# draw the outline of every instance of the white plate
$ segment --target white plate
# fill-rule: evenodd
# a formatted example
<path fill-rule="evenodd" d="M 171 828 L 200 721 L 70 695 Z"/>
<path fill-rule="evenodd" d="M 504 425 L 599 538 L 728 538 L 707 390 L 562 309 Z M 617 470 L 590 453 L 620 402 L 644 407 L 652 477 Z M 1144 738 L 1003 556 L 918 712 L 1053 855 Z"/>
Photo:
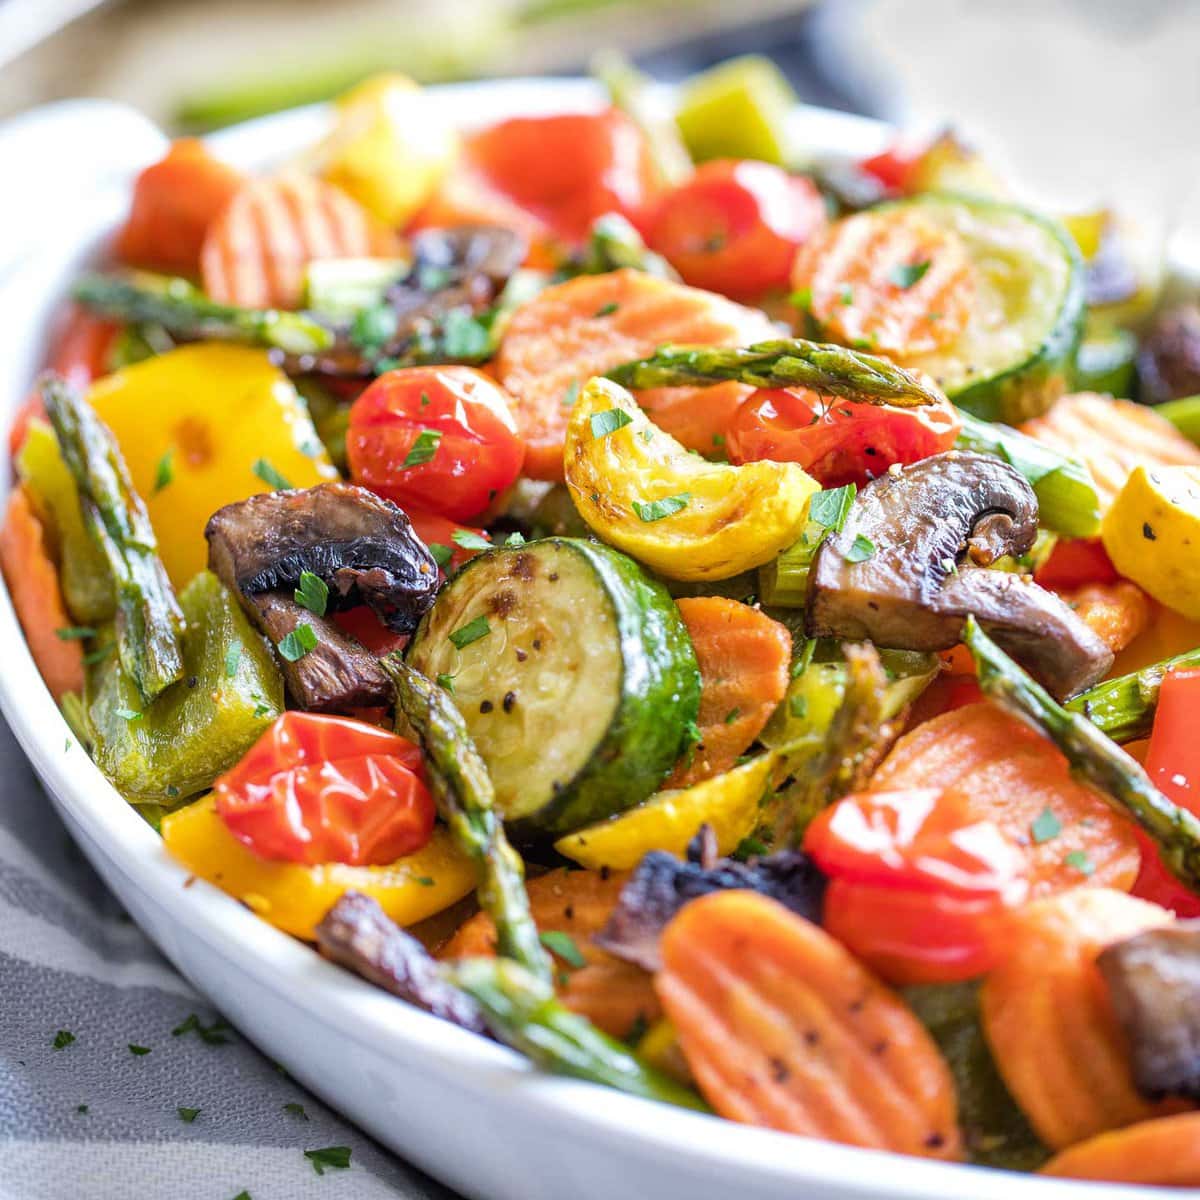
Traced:
<path fill-rule="evenodd" d="M 173 963 L 247 1036 L 323 1099 L 430 1174 L 480 1200 L 650 1200 L 1009 1200 L 1017 1189 L 1028 1200 L 1162 1195 L 1143 1188 L 1103 1188 L 922 1161 L 757 1130 L 535 1073 L 515 1054 L 401 1003 L 268 926 L 220 891 L 188 877 L 72 739 L 28 652 L 6 592 L 0 589 L 0 706 L 75 839 L 130 913 Z M 0 179 L 36 181 L 18 198 L 22 224 L 0 218 L 0 229 L 21 229 L 21 245 L 0 247 L 0 413 L 6 427 L 42 360 L 46 327 L 72 277 L 126 211 L 132 172 L 162 152 L 163 137 L 132 111 L 102 102 L 73 102 L 38 111 L 0 131 Z M 453 120 L 470 125 L 516 113 L 592 106 L 598 101 L 594 86 L 578 81 L 509 81 L 437 89 Z M 322 127 L 322 109 L 307 109 L 251 123 L 212 138 L 217 153 L 247 168 L 288 158 L 313 140 Z M 797 142 L 831 152 L 872 153 L 887 139 L 881 125 L 839 114 L 803 108 L 794 117 Z"/>

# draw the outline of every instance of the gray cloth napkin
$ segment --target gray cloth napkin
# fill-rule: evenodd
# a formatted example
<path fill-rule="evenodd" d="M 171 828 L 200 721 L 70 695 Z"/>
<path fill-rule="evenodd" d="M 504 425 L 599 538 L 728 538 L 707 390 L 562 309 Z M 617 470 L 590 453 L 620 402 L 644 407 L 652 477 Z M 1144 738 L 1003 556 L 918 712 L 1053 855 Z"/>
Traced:
<path fill-rule="evenodd" d="M 233 1030 L 222 1026 L 217 1012 L 162 958 L 104 887 L 67 834 L 7 727 L 0 720 L 0 1197 L 7 1200 L 327 1200 L 453 1200 L 451 1193 L 393 1156 L 322 1104 Z M 350 1147 L 350 1165 L 346 1170 L 330 1164 L 333 1155 L 304 1155 L 332 1147 Z"/>

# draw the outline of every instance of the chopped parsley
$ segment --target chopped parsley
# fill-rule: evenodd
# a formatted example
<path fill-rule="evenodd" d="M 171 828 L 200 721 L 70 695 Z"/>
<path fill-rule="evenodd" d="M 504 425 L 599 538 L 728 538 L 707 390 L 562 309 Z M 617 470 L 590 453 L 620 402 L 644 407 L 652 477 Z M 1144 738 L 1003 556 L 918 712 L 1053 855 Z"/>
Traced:
<path fill-rule="evenodd" d="M 76 1112 L 82 1114 L 87 1114 L 89 1111 L 89 1104 L 84 1103 L 77 1105 Z"/>
<path fill-rule="evenodd" d="M 172 482 L 174 477 L 173 456 L 173 450 L 168 449 L 162 456 L 157 463 L 153 488 L 154 495 L 160 492 Z"/>
<path fill-rule="evenodd" d="M 398 314 L 390 304 L 385 302 L 361 309 L 355 313 L 349 332 L 350 341 L 362 350 L 371 351 L 382 349 L 394 336 L 398 327 Z"/>
<path fill-rule="evenodd" d="M 788 299 L 791 306 L 801 310 L 810 310 L 813 298 L 811 288 L 805 287 L 792 292 Z"/>
<path fill-rule="evenodd" d="M 227 678 L 233 678 L 237 673 L 242 653 L 242 644 L 240 640 L 235 640 L 228 646 L 224 661 L 224 673 Z"/>
<path fill-rule="evenodd" d="M 448 635 L 448 639 L 456 648 L 461 649 L 489 635 L 491 630 L 486 616 L 482 614 Z"/>
<path fill-rule="evenodd" d="M 81 640 L 94 637 L 97 631 L 94 627 L 80 626 L 59 627 L 55 631 L 57 637 L 64 641 Z"/>
<path fill-rule="evenodd" d="M 185 1123 L 193 1123 L 202 1110 L 198 1108 L 194 1108 L 178 1106 L 177 1111 L 180 1120 Z"/>
<path fill-rule="evenodd" d="M 436 684 L 452 695 L 455 695 L 454 676 L 451 674 L 443 673 L 436 676 Z"/>
<path fill-rule="evenodd" d="M 1091 876 L 1095 870 L 1095 865 L 1084 851 L 1078 850 L 1070 853 L 1063 859 L 1066 865 L 1076 870 L 1085 876 Z"/>
<path fill-rule="evenodd" d="M 1051 809 L 1047 806 L 1030 825 L 1030 832 L 1035 845 L 1042 845 L 1056 838 L 1063 831 L 1061 822 Z"/>
<path fill-rule="evenodd" d="M 489 325 L 465 309 L 453 309 L 443 318 L 441 335 L 442 349 L 450 359 L 479 359 L 487 357 L 492 347 Z"/>
<path fill-rule="evenodd" d="M 892 268 L 888 275 L 888 281 L 902 290 L 907 290 L 916 284 L 927 272 L 931 265 L 930 260 L 922 260 L 914 263 L 898 264 Z"/>
<path fill-rule="evenodd" d="M 853 288 L 849 285 L 843 285 L 839 291 L 839 300 L 842 306 L 851 306 L 854 302 L 854 297 Z"/>
<path fill-rule="evenodd" d="M 257 718 L 267 715 L 271 711 L 271 707 L 262 700 L 258 700 L 252 715 Z"/>
<path fill-rule="evenodd" d="M 461 548 L 469 550 L 483 551 L 492 549 L 492 543 L 487 537 L 468 529 L 456 529 L 452 534 L 452 541 Z"/>
<path fill-rule="evenodd" d="M 733 723 L 741 715 L 741 711 L 740 707 L 735 707 L 729 711 L 724 718 L 724 723 L 728 725 Z"/>
<path fill-rule="evenodd" d="M 577 380 L 571 382 L 564 395 L 562 401 L 562 407 L 568 409 L 573 407 L 578 398 L 580 390 L 580 385 Z"/>
<path fill-rule="evenodd" d="M 550 930 L 539 934 L 539 939 L 545 948 L 573 968 L 578 969 L 586 966 L 586 960 L 574 939 L 570 934 L 562 931 Z"/>
<path fill-rule="evenodd" d="M 807 717 L 808 711 L 808 700 L 807 696 L 800 694 L 792 696 L 789 700 L 789 712 L 791 716 L 797 719 L 803 719 Z"/>
<path fill-rule="evenodd" d="M 442 437 L 442 430 L 422 429 L 414 441 L 401 465 L 401 469 L 404 470 L 430 462 L 435 456 Z"/>
<path fill-rule="evenodd" d="M 609 302 L 600 307 L 594 314 L 594 318 L 602 318 L 616 313 L 620 306 L 615 302 Z"/>
<path fill-rule="evenodd" d="M 753 857 L 760 857 L 768 854 L 770 849 L 764 842 L 757 837 L 752 835 L 744 838 L 734 850 L 732 857 L 740 861 Z"/>
<path fill-rule="evenodd" d="M 590 418 L 591 431 L 594 438 L 602 438 L 632 423 L 632 418 L 620 408 L 615 408 L 593 414 Z"/>
<path fill-rule="evenodd" d="M 109 642 L 91 651 L 83 656 L 83 661 L 85 665 L 94 665 L 108 657 L 116 650 L 115 643 Z"/>
<path fill-rule="evenodd" d="M 503 544 L 507 548 L 519 548 L 525 544 L 525 537 L 518 531 L 514 531 L 508 535 Z"/>
<path fill-rule="evenodd" d="M 250 1194 L 247 1190 L 243 1190 L 234 1197 L 233 1200 L 253 1200 Z"/>
<path fill-rule="evenodd" d="M 317 635 L 309 624 L 305 623 L 298 626 L 277 644 L 277 648 L 281 656 L 288 662 L 295 662 L 300 660 L 308 653 L 315 649 L 318 643 Z"/>
<path fill-rule="evenodd" d="M 60 1050 L 74 1043 L 76 1039 L 74 1034 L 67 1030 L 60 1029 L 56 1033 L 52 1042 L 52 1048 L 55 1050 Z"/>
<path fill-rule="evenodd" d="M 342 1146 L 332 1146 L 324 1148 L 303 1151 L 304 1156 L 310 1161 L 318 1175 L 323 1175 L 327 1168 L 347 1169 L 350 1165 L 350 1160 L 352 1151 L 350 1147 Z"/>
<path fill-rule="evenodd" d="M 329 592 L 327 584 L 317 575 L 306 570 L 301 572 L 299 586 L 294 592 L 294 598 L 297 603 L 317 616 L 324 616 L 326 612 Z"/>
<path fill-rule="evenodd" d="M 808 520 L 827 529 L 840 530 L 848 514 L 857 492 L 856 486 L 852 483 L 838 488 L 825 490 L 816 493 L 810 498 Z"/>
<path fill-rule="evenodd" d="M 844 556 L 846 561 L 854 564 L 864 562 L 871 558 L 876 553 L 876 548 L 872 540 L 862 534 L 857 534 L 851 546 Z"/>
<path fill-rule="evenodd" d="M 259 458 L 252 465 L 252 472 L 261 480 L 274 490 L 291 490 L 293 486 L 266 458 Z"/>
<path fill-rule="evenodd" d="M 690 493 L 684 492 L 677 495 L 646 503 L 635 501 L 631 502 L 635 513 L 643 522 L 650 523 L 672 515 L 686 508 L 691 499 Z"/>
<path fill-rule="evenodd" d="M 227 1044 L 229 1039 L 225 1031 L 229 1029 L 228 1023 L 219 1017 L 213 1019 L 212 1025 L 205 1026 L 196 1013 L 191 1013 L 177 1026 L 171 1030 L 172 1036 L 180 1037 L 194 1031 L 205 1043 L 216 1045 Z"/>
<path fill-rule="evenodd" d="M 144 715 L 142 712 L 122 707 L 115 710 L 115 714 L 125 720 L 131 722 L 141 720 Z"/>
<path fill-rule="evenodd" d="M 435 562 L 439 567 L 443 568 L 447 566 L 453 556 L 453 548 L 442 543 L 433 542 L 428 544 L 428 548 Z"/>
<path fill-rule="evenodd" d="M 310 1120 L 302 1104 L 295 1102 L 288 1102 L 283 1105 L 283 1110 L 291 1115 L 297 1116 L 306 1121 Z"/>
<path fill-rule="evenodd" d="M 139 1057 L 147 1055 L 151 1052 L 151 1048 L 144 1046 L 130 1043 L 128 1046 L 130 1053 Z"/>

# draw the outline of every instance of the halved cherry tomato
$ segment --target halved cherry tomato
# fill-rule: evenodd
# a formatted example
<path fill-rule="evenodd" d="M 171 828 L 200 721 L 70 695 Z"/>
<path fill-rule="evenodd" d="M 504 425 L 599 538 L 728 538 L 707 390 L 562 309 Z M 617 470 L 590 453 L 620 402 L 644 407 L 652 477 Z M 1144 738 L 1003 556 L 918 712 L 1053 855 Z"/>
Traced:
<path fill-rule="evenodd" d="M 448 550 L 450 555 L 446 564 L 441 564 L 453 572 L 480 552 L 480 548 L 465 548 L 455 541 L 455 534 L 469 535 L 487 540 L 488 536 L 483 529 L 453 521 L 441 515 L 408 506 L 406 512 L 418 536 L 439 560 L 445 557 Z"/>
<path fill-rule="evenodd" d="M 872 176 L 890 192 L 898 194 L 905 191 L 916 162 L 920 155 L 918 151 L 895 144 L 882 152 L 858 162 L 858 169 Z"/>
<path fill-rule="evenodd" d="M 1195 729 L 1196 715 L 1200 710 L 1200 669 L 1170 670 L 1163 679 L 1146 761 L 1146 770 L 1155 784 L 1169 799 L 1200 817 L 1200 748 Z M 1186 887 L 1163 863 L 1155 844 L 1139 830 L 1143 854 L 1141 871 L 1133 889 L 1133 894 L 1171 909 L 1181 917 L 1200 917 L 1200 896 Z"/>
<path fill-rule="evenodd" d="M 740 298 L 751 298 L 787 284 L 796 249 L 826 223 L 826 207 L 820 192 L 808 178 L 791 175 L 778 166 L 756 161 L 714 160 L 699 166 L 692 177 L 663 196 L 647 224 L 646 235 L 650 247 L 665 256 L 689 284 Z"/>
<path fill-rule="evenodd" d="M 893 463 L 909 464 L 954 447 L 962 423 L 950 401 L 905 408 L 842 400 L 799 388 L 755 390 L 739 407 L 725 437 L 728 456 L 736 464 L 765 459 L 796 462 L 827 488 L 865 482 L 882 474 Z"/>
<path fill-rule="evenodd" d="M 535 216 L 564 241 L 579 243 L 585 239 L 592 222 L 604 213 L 616 211 L 639 224 L 658 187 L 657 174 L 644 136 L 632 120 L 613 108 L 600 113 L 576 113 L 514 118 L 499 122 L 471 136 L 464 145 L 464 163 L 480 175 L 485 184 Z"/>
<path fill-rule="evenodd" d="M 421 753 L 411 742 L 385 730 L 347 718 L 291 711 L 280 716 L 239 762 L 214 783 L 215 808 L 235 837 L 261 858 L 314 865 L 335 862 L 358 866 L 388 864 L 423 847 L 433 834 L 435 806 L 421 776 Z"/>
<path fill-rule="evenodd" d="M 1035 573 L 1035 582 L 1048 589 L 1063 590 L 1095 583 L 1115 583 L 1120 577 L 1099 539 L 1070 539 L 1057 541 L 1048 559 Z"/>
<path fill-rule="evenodd" d="M 459 521 L 480 514 L 493 498 L 517 479 L 524 460 L 525 446 L 516 429 L 505 392 L 489 376 L 464 366 L 406 367 L 381 375 L 352 405 L 346 444 L 352 479 L 405 507 L 412 505 Z"/>

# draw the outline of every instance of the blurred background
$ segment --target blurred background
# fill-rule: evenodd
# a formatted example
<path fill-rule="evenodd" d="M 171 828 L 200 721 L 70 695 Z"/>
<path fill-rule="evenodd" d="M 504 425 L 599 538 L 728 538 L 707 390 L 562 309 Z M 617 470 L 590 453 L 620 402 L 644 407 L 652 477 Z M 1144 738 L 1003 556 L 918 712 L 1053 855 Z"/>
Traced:
<path fill-rule="evenodd" d="M 0 118 L 67 95 L 103 96 L 131 103 L 172 131 L 210 129 L 271 110 L 326 98 L 373 71 L 396 68 L 426 82 L 501 75 L 581 73 L 599 48 L 617 48 L 660 79 L 677 80 L 731 55 L 756 51 L 773 57 L 804 101 L 885 118 L 919 134 L 951 120 L 999 166 L 1064 208 L 1110 203 L 1162 213 L 1172 224 L 1195 217 L 1200 150 L 1195 131 L 1200 112 L 1200 0 L 737 0 L 273 0 L 0 0 Z"/>

